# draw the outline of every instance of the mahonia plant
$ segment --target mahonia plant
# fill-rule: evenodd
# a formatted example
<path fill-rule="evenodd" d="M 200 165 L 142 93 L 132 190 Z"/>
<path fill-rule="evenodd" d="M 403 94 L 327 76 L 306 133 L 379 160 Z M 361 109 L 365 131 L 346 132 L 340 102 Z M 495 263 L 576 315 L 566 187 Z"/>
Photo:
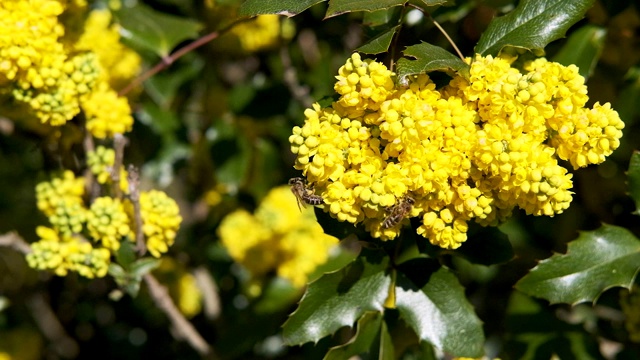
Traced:
<path fill-rule="evenodd" d="M 324 200 L 323 208 L 337 220 L 363 224 L 373 237 L 388 240 L 397 237 L 403 225 L 411 218 L 418 218 L 420 222 L 417 232 L 435 245 L 454 250 L 466 240 L 470 220 L 484 226 L 495 225 L 507 219 L 515 208 L 524 209 L 527 214 L 553 216 L 567 209 L 572 199 L 572 176 L 560 160 L 568 161 L 574 169 L 600 163 L 619 146 L 624 124 L 608 103 L 585 108 L 588 97 L 584 79 L 576 66 L 566 66 L 540 58 L 520 64 L 515 55 L 477 56 L 465 60 L 470 66 L 470 77 L 455 74 L 448 85 L 439 89 L 427 74 L 410 75 L 399 84 L 396 75 L 384 65 L 354 53 L 339 70 L 334 88 L 340 98 L 324 109 L 317 103 L 305 111 L 305 125 L 294 127 L 290 137 L 291 149 L 296 156 L 295 168 L 302 171 L 309 183 Z"/>
<path fill-rule="evenodd" d="M 111 259 L 125 242 L 134 242 L 136 231 L 142 232 L 147 251 L 158 259 L 173 243 L 182 220 L 176 202 L 160 190 L 138 191 L 140 219 L 136 219 L 126 171 L 121 164 L 116 165 L 116 151 L 108 146 L 112 139 L 131 130 L 133 122 L 129 100 L 115 91 L 131 82 L 140 70 L 141 60 L 138 54 L 121 44 L 118 24 L 113 24 L 111 12 L 107 9 L 90 9 L 84 0 L 11 0 L 0 3 L 0 99 L 16 106 L 4 106 L 8 117 L 16 121 L 38 120 L 41 125 L 59 127 L 70 121 L 84 121 L 84 127 L 90 136 L 105 143 L 87 150 L 86 161 L 90 178 L 78 177 L 69 169 L 36 186 L 37 207 L 48 219 L 50 227 L 38 227 L 37 234 L 40 240 L 32 244 L 27 260 L 31 268 L 51 270 L 62 277 L 72 271 L 89 278 L 106 276 Z M 94 178 L 99 188 L 94 192 Z"/>

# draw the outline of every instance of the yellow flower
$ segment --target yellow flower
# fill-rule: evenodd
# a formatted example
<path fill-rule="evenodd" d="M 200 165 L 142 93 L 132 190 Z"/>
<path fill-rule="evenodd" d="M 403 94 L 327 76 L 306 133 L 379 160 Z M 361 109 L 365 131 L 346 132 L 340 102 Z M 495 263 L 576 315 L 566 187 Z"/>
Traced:
<path fill-rule="evenodd" d="M 495 225 L 507 218 L 515 207 L 524 209 L 527 214 L 553 216 L 567 209 L 572 199 L 572 175 L 557 162 L 568 159 L 575 168 L 600 163 L 619 146 L 624 125 L 609 104 L 596 104 L 592 110 L 584 108 L 587 98 L 586 85 L 575 66 L 565 66 L 542 59 L 525 63 L 521 69 L 514 66 L 515 57 L 476 56 L 471 63 L 469 80 L 456 75 L 447 86 L 439 90 L 427 75 L 408 76 L 401 86 L 395 86 L 395 76 L 381 64 L 353 54 L 339 71 L 334 89 L 341 97 L 329 107 L 323 109 L 317 104 L 306 110 L 304 124 L 293 128 L 289 141 L 296 157 L 295 168 L 302 171 L 310 184 L 323 199 L 325 210 L 338 220 L 362 224 L 373 236 L 385 240 L 395 238 L 409 218 L 417 217 L 422 223 L 416 230 L 433 244 L 454 250 L 465 241 L 469 220 L 484 225 Z"/>
<path fill-rule="evenodd" d="M 100 241 L 104 247 L 113 251 L 117 251 L 120 247 L 121 242 L 124 237 L 131 235 L 130 221 L 120 200 L 109 197 L 99 197 L 94 200 L 87 214 L 87 228 L 92 238 L 97 241 Z"/>
<path fill-rule="evenodd" d="M 131 130 L 133 125 L 133 119 L 127 98 L 118 96 L 116 92 L 110 88 L 106 82 L 100 82 L 94 91 L 89 94 L 82 100 L 81 105 L 87 118 L 86 128 L 95 137 L 100 139 L 111 138 L 116 134 L 123 134 Z"/>
<path fill-rule="evenodd" d="M 218 228 L 218 235 L 233 259 L 244 266 L 255 277 L 260 277 L 273 270 L 281 277 L 289 280 L 294 286 L 301 287 L 308 281 L 308 277 L 317 267 L 328 259 L 329 251 L 338 241 L 335 237 L 324 234 L 323 230 L 316 220 L 312 207 L 300 210 L 295 197 L 288 186 L 281 186 L 271 190 L 256 210 L 255 216 L 244 210 L 238 210 L 226 216 Z"/>
<path fill-rule="evenodd" d="M 167 252 L 169 247 L 174 243 L 176 235 L 182 221 L 177 203 L 164 192 L 157 190 L 152 190 L 147 192 L 141 192 L 140 197 L 140 208 L 143 225 L 142 230 L 145 236 L 147 249 L 155 257 L 160 257 L 162 253 Z"/>

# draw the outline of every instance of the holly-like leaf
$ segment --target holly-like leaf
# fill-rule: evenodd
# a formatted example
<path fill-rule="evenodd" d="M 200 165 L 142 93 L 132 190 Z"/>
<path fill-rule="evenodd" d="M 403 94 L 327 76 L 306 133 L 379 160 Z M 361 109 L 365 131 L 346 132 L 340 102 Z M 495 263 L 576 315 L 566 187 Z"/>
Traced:
<path fill-rule="evenodd" d="M 403 5 L 408 1 L 406 0 L 330 0 L 326 14 L 326 18 L 350 12 L 363 11 L 375 11 Z"/>
<path fill-rule="evenodd" d="M 177 44 L 185 40 L 197 38 L 201 29 L 203 28 L 202 24 L 190 19 L 183 18 L 159 12 L 147 6 L 139 4 L 135 6 L 116 12 L 116 16 L 118 21 L 122 27 L 120 33 L 123 39 L 136 46 L 143 49 L 149 50 L 162 57 L 167 56 Z"/>
<path fill-rule="evenodd" d="M 401 12 L 401 7 L 393 7 L 391 8 L 385 9 L 369 12 L 365 12 L 363 18 L 362 23 L 364 26 L 373 27 L 388 24 L 392 22 L 396 23 L 399 19 Z"/>
<path fill-rule="evenodd" d="M 367 353 L 372 353 L 371 349 L 376 344 L 380 334 L 383 321 L 382 313 L 378 312 L 367 312 L 357 321 L 357 331 L 353 338 L 349 340 L 346 344 L 332 348 L 325 356 L 323 360 L 334 360 L 349 359 L 360 354 Z"/>
<path fill-rule="evenodd" d="M 388 265 L 388 258 L 379 253 L 367 252 L 363 251 L 363 255 L 341 270 L 327 274 L 309 285 L 296 311 L 292 314 L 283 326 L 283 335 L 285 342 L 290 345 L 297 345 L 309 342 L 316 342 L 322 338 L 331 334 L 343 326 L 350 326 L 367 311 L 382 311 L 384 303 L 388 295 L 388 290 L 391 279 L 387 271 Z"/>
<path fill-rule="evenodd" d="M 640 266 L 640 240 L 625 228 L 605 225 L 594 231 L 582 232 L 578 238 L 568 244 L 567 254 L 555 254 L 551 257 L 542 261 L 516 284 L 517 289 L 529 295 L 543 298 L 553 303 L 566 303 L 574 305 L 581 302 L 590 301 L 595 302 L 600 294 L 607 289 L 617 286 L 628 288 L 632 286 L 636 274 Z"/>
<path fill-rule="evenodd" d="M 494 19 L 482 35 L 475 48 L 475 52 L 484 55 L 496 55 L 506 46 L 511 46 L 528 49 L 542 49 L 549 43 L 564 36 L 568 28 L 584 17 L 587 10 L 593 6 L 594 0 L 522 0 L 515 10 L 504 16 Z"/>
<path fill-rule="evenodd" d="M 427 9 L 425 8 L 442 5 L 449 3 L 454 3 L 454 1 L 450 0 L 409 0 L 409 3 L 422 9 Z"/>
<path fill-rule="evenodd" d="M 468 73 L 469 69 L 469 65 L 448 51 L 440 47 L 423 42 L 419 44 L 407 47 L 404 52 L 404 56 L 409 56 L 415 58 L 415 60 L 410 60 L 406 58 L 399 59 L 397 63 L 397 75 L 401 79 L 408 75 L 420 74 L 432 71 L 454 71 L 463 75 Z"/>
<path fill-rule="evenodd" d="M 416 333 L 421 340 L 429 342 L 435 347 L 453 356 L 470 357 L 477 358 L 483 355 L 484 336 L 481 322 L 474 312 L 473 308 L 466 299 L 464 289 L 459 283 L 456 277 L 447 269 L 437 265 L 433 259 L 415 259 L 403 264 L 401 271 L 397 274 L 396 299 L 396 306 L 401 316 Z"/>
<path fill-rule="evenodd" d="M 587 25 L 582 27 L 569 36 L 567 42 L 559 52 L 554 56 L 553 61 L 558 62 L 566 66 L 573 64 L 579 67 L 579 71 L 581 75 L 587 78 L 592 74 L 603 50 L 606 36 L 606 30 L 601 27 L 593 25 Z"/>
<path fill-rule="evenodd" d="M 640 216 L 640 152 L 637 151 L 632 154 L 630 161 L 629 168 L 627 173 L 628 179 L 629 193 L 636 205 L 636 209 L 633 213 Z"/>
<path fill-rule="evenodd" d="M 640 108 L 637 104 L 637 99 L 640 98 L 640 67 L 635 67 L 630 68 L 625 77 L 626 79 L 626 85 L 619 91 L 619 95 L 614 103 L 614 107 L 617 111 L 620 117 L 624 122 L 626 126 L 630 128 L 637 120 L 640 113 Z"/>
<path fill-rule="evenodd" d="M 240 16 L 253 16 L 263 14 L 275 14 L 284 15 L 290 17 L 297 15 L 310 7 L 326 0 L 246 0 L 240 7 L 238 12 Z"/>
<path fill-rule="evenodd" d="M 356 51 L 367 54 L 377 54 L 382 53 L 388 51 L 394 35 L 400 28 L 400 26 L 396 26 L 384 31 L 373 38 L 363 45 L 356 49 Z"/>

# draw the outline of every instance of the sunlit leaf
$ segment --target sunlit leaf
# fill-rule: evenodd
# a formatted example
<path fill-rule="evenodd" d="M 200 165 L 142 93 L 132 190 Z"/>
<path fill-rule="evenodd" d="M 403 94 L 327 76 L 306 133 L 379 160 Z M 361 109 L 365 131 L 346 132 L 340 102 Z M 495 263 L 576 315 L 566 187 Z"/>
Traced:
<path fill-rule="evenodd" d="M 426 8 L 440 5 L 444 5 L 448 3 L 452 4 L 455 2 L 451 0 L 409 0 L 409 3 L 415 6 L 417 6 L 423 9 L 427 9 Z"/>
<path fill-rule="evenodd" d="M 601 27 L 593 25 L 586 25 L 571 34 L 563 48 L 554 56 L 553 61 L 558 62 L 566 66 L 574 64 L 579 67 L 579 71 L 581 75 L 587 78 L 592 74 L 603 50 L 606 36 L 606 30 Z"/>
<path fill-rule="evenodd" d="M 253 16 L 263 14 L 277 14 L 291 17 L 296 15 L 314 5 L 327 0 L 246 0 L 240 7 L 238 12 L 240 16 Z"/>
<path fill-rule="evenodd" d="M 361 11 L 375 11 L 385 9 L 396 6 L 400 6 L 405 4 L 408 0 L 329 0 L 329 5 L 326 13 L 326 17 L 330 17 L 350 12 Z"/>
<path fill-rule="evenodd" d="M 397 61 L 397 75 L 401 79 L 408 75 L 419 74 L 434 71 L 454 71 L 463 74 L 468 74 L 469 65 L 448 51 L 440 47 L 423 42 L 419 44 L 407 47 L 403 53 L 405 57 Z M 406 57 L 412 57 L 416 60 L 411 60 Z"/>
<path fill-rule="evenodd" d="M 180 42 L 190 39 L 196 39 L 199 35 L 199 31 L 203 28 L 202 24 L 191 19 L 183 18 L 159 12 L 145 5 L 140 4 L 116 12 L 116 17 L 122 28 L 120 29 L 121 36 L 129 42 L 140 48 L 149 50 L 162 57 L 167 56 Z"/>
<path fill-rule="evenodd" d="M 564 36 L 568 28 L 584 17 L 587 10 L 593 6 L 594 0 L 522 0 L 513 12 L 493 20 L 482 35 L 475 48 L 475 52 L 484 55 L 497 55 L 504 46 L 511 46 L 528 49 L 542 49 L 549 43 Z"/>
<path fill-rule="evenodd" d="M 316 342 L 326 336 L 330 335 L 343 326 L 351 326 L 367 311 L 381 311 L 388 294 L 388 289 L 391 279 L 387 272 L 389 258 L 377 253 L 368 252 L 341 270 L 327 274 L 309 285 L 297 309 L 289 318 L 283 326 L 283 335 L 285 342 L 290 345 L 297 345 L 309 342 Z"/>
<path fill-rule="evenodd" d="M 447 269 L 438 265 L 433 259 L 415 259 L 403 264 L 397 276 L 396 297 L 396 305 L 401 316 L 418 335 L 421 340 L 429 342 L 435 347 L 450 355 L 469 357 L 480 357 L 483 353 L 484 336 L 481 322 L 466 299 L 464 289 L 459 283 L 456 277 Z"/>
<path fill-rule="evenodd" d="M 349 340 L 346 344 L 332 348 L 325 356 L 323 360 L 339 360 L 351 358 L 360 354 L 371 353 L 372 346 L 380 343 L 377 342 L 381 334 L 383 319 L 382 313 L 378 312 L 367 312 L 357 321 L 357 331 L 353 338 Z"/>
<path fill-rule="evenodd" d="M 392 22 L 396 22 L 401 12 L 401 7 L 393 7 L 391 8 L 374 11 L 364 13 L 362 23 L 364 26 L 374 27 L 387 24 Z"/>
<path fill-rule="evenodd" d="M 627 174 L 628 178 L 627 182 L 629 189 L 629 193 L 636 205 L 636 209 L 633 214 L 640 215 L 640 152 L 637 151 L 632 154 Z"/>
<path fill-rule="evenodd" d="M 562 303 L 575 304 L 587 301 L 595 302 L 602 292 L 612 287 L 619 286 L 630 288 L 640 265 L 640 240 L 625 228 L 605 225 L 594 231 L 582 232 L 578 238 L 568 244 L 567 254 L 555 254 L 551 257 L 542 261 L 516 284 L 517 289 L 529 295 L 543 298 L 553 303 Z"/>
<path fill-rule="evenodd" d="M 396 26 L 390 29 L 389 29 L 374 37 L 363 45 L 356 49 L 356 51 L 367 54 L 375 54 L 382 53 L 388 51 L 390 45 L 395 34 L 400 28 L 400 26 Z"/>

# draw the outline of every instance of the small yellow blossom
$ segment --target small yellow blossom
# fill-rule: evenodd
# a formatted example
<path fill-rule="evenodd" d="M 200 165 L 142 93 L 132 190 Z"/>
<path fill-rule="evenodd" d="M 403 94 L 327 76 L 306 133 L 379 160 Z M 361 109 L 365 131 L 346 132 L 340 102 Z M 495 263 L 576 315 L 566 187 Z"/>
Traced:
<path fill-rule="evenodd" d="M 152 190 L 147 192 L 141 192 L 140 197 L 140 208 L 143 225 L 142 230 L 145 236 L 147 249 L 155 257 L 160 257 L 162 253 L 166 253 L 169 247 L 174 243 L 176 235 L 182 221 L 177 203 L 164 192 L 157 190 Z M 129 212 L 133 211 L 131 206 L 129 206 Z"/>
<path fill-rule="evenodd" d="M 222 242 L 233 259 L 248 269 L 254 277 L 260 277 L 273 270 L 281 277 L 287 279 L 297 287 L 303 286 L 317 266 L 325 262 L 328 258 L 330 248 L 337 244 L 338 240 L 334 237 L 325 234 L 322 228 L 317 222 L 312 208 L 299 209 L 296 199 L 288 186 L 273 188 L 262 201 L 254 215 L 244 210 L 237 210 L 224 218 L 218 229 L 218 233 Z"/>
<path fill-rule="evenodd" d="M 116 134 L 122 134 L 131 130 L 133 125 L 133 119 L 131 115 L 131 110 L 127 98 L 118 96 L 116 92 L 109 87 L 107 83 L 103 82 L 98 84 L 96 89 L 85 97 L 81 102 L 81 106 L 85 113 L 87 120 L 86 126 L 88 131 L 95 137 L 100 139 L 111 138 Z"/>
<path fill-rule="evenodd" d="M 87 214 L 87 228 L 91 237 L 95 240 L 101 242 L 102 246 L 115 252 L 119 249 L 122 239 L 131 234 L 130 221 L 120 200 L 109 197 L 99 197 L 94 200 Z"/>
<path fill-rule="evenodd" d="M 36 190 L 37 208 L 47 216 L 53 216 L 56 212 L 56 210 L 61 202 L 66 206 L 71 206 L 75 204 L 83 204 L 82 196 L 84 195 L 85 185 L 83 177 L 76 178 L 72 171 L 67 170 L 62 173 L 61 177 L 55 177 L 49 182 L 42 182 L 36 185 Z"/>

